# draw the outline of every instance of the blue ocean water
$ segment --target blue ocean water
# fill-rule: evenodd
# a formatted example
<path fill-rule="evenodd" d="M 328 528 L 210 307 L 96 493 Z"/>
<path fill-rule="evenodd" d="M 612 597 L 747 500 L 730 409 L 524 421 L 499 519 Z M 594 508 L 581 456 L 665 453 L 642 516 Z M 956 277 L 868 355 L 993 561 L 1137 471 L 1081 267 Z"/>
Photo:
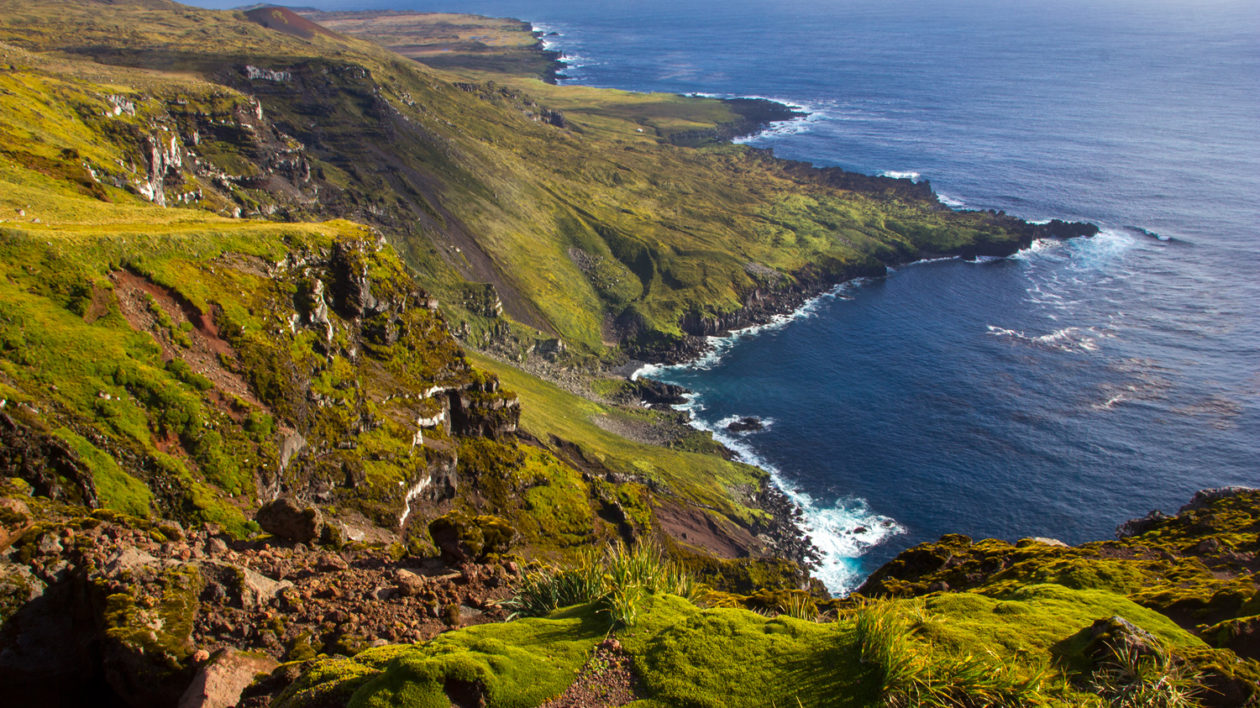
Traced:
<path fill-rule="evenodd" d="M 1006 538 L 1048 536 L 1074 542 L 1110 537 L 1116 524 L 1155 508 L 1173 510 L 1202 486 L 1260 485 L 1260 7 L 1254 0 L 1046 0 L 1035 3 L 941 0 L 642 0 L 634 3 L 564 0 L 384 0 L 375 3 L 325 1 L 329 10 L 389 7 L 510 15 L 533 21 L 567 57 L 569 82 L 647 91 L 765 96 L 804 106 L 810 117 L 777 127 L 748 141 L 782 156 L 864 172 L 927 178 L 949 204 L 1003 210 L 1030 219 L 1087 219 L 1105 227 L 1096 239 L 1039 245 L 1010 259 L 973 263 L 947 261 L 905 266 L 884 279 L 848 286 L 777 326 L 716 343 L 715 354 L 695 365 L 655 372 L 694 390 L 696 424 L 714 429 L 747 458 L 769 467 L 806 508 L 814 537 L 827 554 L 821 576 L 841 593 L 902 548 L 950 532 Z M 767 430 L 738 436 L 721 432 L 724 419 L 753 414 L 771 422 Z"/>

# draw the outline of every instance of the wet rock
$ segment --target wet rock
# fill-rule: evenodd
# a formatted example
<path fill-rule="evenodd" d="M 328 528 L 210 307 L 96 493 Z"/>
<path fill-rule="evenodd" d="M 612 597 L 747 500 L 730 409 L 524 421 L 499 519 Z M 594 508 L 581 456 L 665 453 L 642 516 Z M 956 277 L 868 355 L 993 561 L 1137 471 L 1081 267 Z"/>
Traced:
<path fill-rule="evenodd" d="M 321 536 L 323 521 L 322 515 L 319 510 L 312 507 L 304 507 L 291 497 L 282 497 L 263 506 L 256 514 L 256 520 L 264 530 L 282 539 L 298 543 L 311 543 Z"/>
<path fill-rule="evenodd" d="M 726 426 L 726 430 L 732 432 L 750 432 L 764 430 L 764 424 L 760 418 L 750 416 L 740 418 L 732 422 Z"/>

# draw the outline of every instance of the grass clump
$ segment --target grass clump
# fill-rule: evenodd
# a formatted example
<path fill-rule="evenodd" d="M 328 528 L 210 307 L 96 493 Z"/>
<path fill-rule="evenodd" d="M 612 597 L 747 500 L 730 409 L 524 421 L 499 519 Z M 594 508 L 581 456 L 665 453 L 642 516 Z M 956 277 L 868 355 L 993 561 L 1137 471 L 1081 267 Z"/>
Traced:
<path fill-rule="evenodd" d="M 901 605 L 881 604 L 861 609 L 856 613 L 855 628 L 862 662 L 873 668 L 878 681 L 882 704 L 891 708 L 906 706 L 931 706 L 943 708 L 959 708 L 971 706 L 1017 706 L 1050 705 L 1054 698 L 1043 688 L 1049 670 L 1039 668 L 1030 675 L 1022 675 L 993 653 L 983 659 L 968 654 L 960 656 L 939 653 L 916 639 L 916 630 L 929 621 L 920 606 L 907 613 Z"/>
<path fill-rule="evenodd" d="M 645 597 L 656 594 L 672 594 L 693 600 L 700 588 L 685 570 L 665 558 L 658 547 L 650 543 L 641 543 L 631 547 L 617 541 L 601 551 L 590 550 L 580 555 L 577 564 L 567 568 L 545 567 L 529 574 L 514 596 L 503 603 L 512 618 L 543 616 L 565 606 L 594 603 L 597 613 L 607 616 L 613 627 L 633 626 L 637 622 Z"/>
<path fill-rule="evenodd" d="M 1200 705 L 1197 699 L 1202 690 L 1199 675 L 1185 666 L 1161 647 L 1147 647 L 1148 652 L 1128 643 L 1107 644 L 1108 655 L 1095 669 L 1089 679 L 1089 688 L 1117 708 L 1176 708 Z"/>

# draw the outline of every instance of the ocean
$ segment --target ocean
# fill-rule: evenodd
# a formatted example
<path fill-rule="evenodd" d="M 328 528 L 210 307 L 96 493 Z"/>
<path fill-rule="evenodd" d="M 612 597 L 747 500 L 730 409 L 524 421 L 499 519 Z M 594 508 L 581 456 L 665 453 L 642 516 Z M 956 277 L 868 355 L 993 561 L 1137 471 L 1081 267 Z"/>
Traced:
<path fill-rule="evenodd" d="M 653 369 L 652 375 L 694 390 L 693 419 L 773 475 L 803 505 L 811 534 L 826 556 L 819 573 L 834 593 L 850 592 L 871 570 L 912 544 L 954 533 L 1010 540 L 1040 535 L 1074 543 L 1111 537 L 1117 524 L 1155 509 L 1173 511 L 1201 487 L 1260 484 L 1260 4 L 1250 0 L 1045 0 L 1032 4 L 980 0 L 642 1 L 636 3 L 546 0 L 393 1 L 314 3 L 323 9 L 394 8 L 472 12 L 529 19 L 566 58 L 565 82 L 646 91 L 771 98 L 802 107 L 809 115 L 745 140 L 780 156 L 862 172 L 929 180 L 945 202 L 958 208 L 1000 209 L 1030 220 L 1089 219 L 1104 229 L 1094 239 L 1038 244 L 1014 257 L 973 263 L 951 260 L 903 266 L 884 279 L 848 284 L 773 325 L 715 342 L 712 355 L 689 366 Z M 762 431 L 734 435 L 723 428 L 735 416 L 757 416 L 768 423 Z"/>

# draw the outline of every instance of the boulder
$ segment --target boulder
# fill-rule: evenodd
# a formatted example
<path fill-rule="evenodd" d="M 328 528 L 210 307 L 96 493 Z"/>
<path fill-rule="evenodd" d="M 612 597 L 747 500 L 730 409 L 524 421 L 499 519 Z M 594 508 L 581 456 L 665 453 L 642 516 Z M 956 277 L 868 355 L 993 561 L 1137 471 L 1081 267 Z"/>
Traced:
<path fill-rule="evenodd" d="M 449 563 L 461 563 L 481 560 L 491 554 L 501 554 L 508 550 L 515 534 L 514 529 L 503 519 L 490 515 L 470 517 L 456 510 L 432 521 L 429 526 L 430 535 L 440 550 L 443 560 Z"/>
<path fill-rule="evenodd" d="M 243 609 L 252 609 L 265 607 L 274 603 L 281 592 L 294 586 L 292 582 L 285 580 L 278 581 L 245 567 L 221 561 L 208 561 L 201 564 L 202 574 L 205 580 L 207 590 L 214 596 L 230 598 Z"/>
<path fill-rule="evenodd" d="M 324 522 L 320 511 L 313 507 L 304 507 L 296 500 L 290 497 L 281 497 L 265 505 L 257 512 L 255 519 L 265 531 L 279 538 L 296 543 L 310 543 L 320 538 Z"/>
<path fill-rule="evenodd" d="M 1087 646 L 1085 654 L 1096 659 L 1108 658 L 1112 651 L 1128 651 L 1139 656 L 1153 654 L 1159 652 L 1159 641 L 1149 632 L 1118 615 L 1108 618 L 1096 620 L 1089 629 L 1090 642 Z"/>
<path fill-rule="evenodd" d="M 423 577 L 411 571 L 403 569 L 398 569 L 395 573 L 395 578 L 397 585 L 397 591 L 400 595 L 407 596 L 418 596 L 423 594 L 427 588 L 426 584 Z"/>
<path fill-rule="evenodd" d="M 30 511 L 26 504 L 20 500 L 8 498 L 0 498 L 0 551 L 5 550 L 15 542 L 33 523 Z"/>
<path fill-rule="evenodd" d="M 227 708 L 239 704 L 243 690 L 250 685 L 258 674 L 268 674 L 278 667 L 279 663 L 267 655 L 240 652 L 230 648 L 216 654 L 198 670 L 192 682 L 180 698 L 177 708 Z"/>

